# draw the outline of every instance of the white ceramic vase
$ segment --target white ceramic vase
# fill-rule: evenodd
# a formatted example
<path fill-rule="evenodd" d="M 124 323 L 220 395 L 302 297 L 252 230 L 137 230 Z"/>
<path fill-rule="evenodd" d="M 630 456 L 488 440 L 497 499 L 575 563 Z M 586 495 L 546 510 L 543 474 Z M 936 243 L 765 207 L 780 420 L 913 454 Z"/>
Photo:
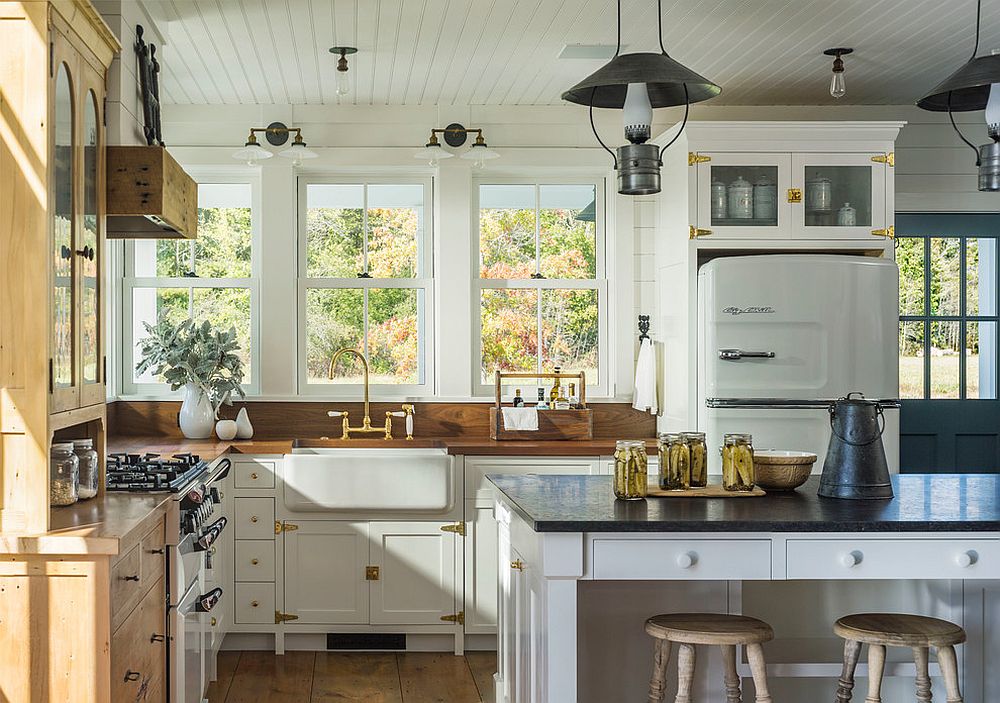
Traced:
<path fill-rule="evenodd" d="M 249 439 L 253 437 L 254 429 L 250 421 L 246 407 L 242 407 L 239 411 L 235 420 L 236 426 L 236 437 L 240 439 Z"/>
<path fill-rule="evenodd" d="M 216 434 L 221 441 L 228 441 L 234 439 L 237 435 L 237 422 L 233 420 L 219 420 L 215 425 Z"/>
<path fill-rule="evenodd" d="M 212 405 L 206 394 L 193 383 L 187 383 L 184 388 L 184 397 L 179 416 L 179 424 L 183 435 L 189 439 L 202 439 L 210 437 L 213 431 L 215 415 Z"/>

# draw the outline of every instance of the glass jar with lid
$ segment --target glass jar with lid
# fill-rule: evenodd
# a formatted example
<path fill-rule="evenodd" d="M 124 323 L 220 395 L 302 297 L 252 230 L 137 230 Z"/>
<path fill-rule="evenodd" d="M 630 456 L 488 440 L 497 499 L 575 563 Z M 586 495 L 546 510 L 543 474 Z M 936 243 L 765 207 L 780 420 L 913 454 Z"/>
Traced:
<path fill-rule="evenodd" d="M 659 486 L 665 490 L 687 490 L 690 486 L 690 456 L 688 447 L 680 434 L 670 433 L 660 434 L 658 439 L 659 461 Z"/>
<path fill-rule="evenodd" d="M 648 460 L 645 441 L 641 440 L 618 440 L 615 451 L 614 492 L 616 498 L 624 500 L 636 500 L 645 498 L 647 491 L 647 470 Z"/>
<path fill-rule="evenodd" d="M 703 487 L 707 486 L 707 446 L 704 432 L 686 432 L 681 434 L 688 448 L 690 467 L 690 484 L 691 488 Z"/>
<path fill-rule="evenodd" d="M 98 454 L 93 448 L 93 439 L 87 438 L 73 440 L 74 452 L 79 460 L 79 480 L 78 497 L 82 500 L 92 498 L 98 494 L 99 461 Z"/>
<path fill-rule="evenodd" d="M 52 444 L 50 452 L 50 479 L 49 483 L 50 495 L 50 506 L 63 506 L 75 503 L 78 499 L 79 465 L 79 459 L 74 452 L 73 442 L 58 442 Z"/>
<path fill-rule="evenodd" d="M 753 490 L 755 483 L 755 472 L 753 458 L 752 436 L 748 434 L 725 434 L 722 450 L 722 484 L 724 489 L 728 491 L 748 492 Z"/>
<path fill-rule="evenodd" d="M 751 183 L 743 178 L 741 175 L 737 175 L 736 180 L 729 184 L 727 192 L 728 198 L 727 207 L 729 219 L 753 219 L 753 187 Z"/>

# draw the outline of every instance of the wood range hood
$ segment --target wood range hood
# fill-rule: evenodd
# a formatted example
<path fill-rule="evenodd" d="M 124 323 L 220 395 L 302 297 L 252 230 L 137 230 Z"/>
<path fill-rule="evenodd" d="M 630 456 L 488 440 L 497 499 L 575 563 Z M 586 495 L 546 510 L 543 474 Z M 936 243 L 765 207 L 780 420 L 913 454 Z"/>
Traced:
<path fill-rule="evenodd" d="M 108 238 L 129 239 L 195 239 L 197 232 L 198 210 L 197 184 L 162 146 L 108 146 L 107 151 L 106 229 Z"/>

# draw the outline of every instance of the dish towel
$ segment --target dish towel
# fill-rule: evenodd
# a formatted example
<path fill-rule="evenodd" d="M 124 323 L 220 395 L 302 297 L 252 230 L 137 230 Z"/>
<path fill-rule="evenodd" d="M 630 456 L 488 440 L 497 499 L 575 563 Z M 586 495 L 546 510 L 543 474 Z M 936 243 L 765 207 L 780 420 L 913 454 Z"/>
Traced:
<path fill-rule="evenodd" d="M 655 415 L 658 414 L 658 408 L 656 386 L 656 367 L 655 350 L 651 340 L 647 338 L 642 340 L 636 364 L 635 385 L 632 408 Z"/>
<path fill-rule="evenodd" d="M 529 431 L 536 431 L 539 429 L 538 418 L 538 412 L 536 408 L 513 407 L 502 407 L 502 414 L 504 429 L 508 430 Z"/>

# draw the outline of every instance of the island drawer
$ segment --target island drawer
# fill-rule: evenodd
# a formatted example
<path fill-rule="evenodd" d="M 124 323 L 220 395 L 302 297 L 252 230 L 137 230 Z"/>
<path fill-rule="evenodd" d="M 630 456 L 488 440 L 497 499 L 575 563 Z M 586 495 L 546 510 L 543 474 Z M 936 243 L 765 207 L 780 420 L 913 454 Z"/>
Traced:
<path fill-rule="evenodd" d="M 273 489 L 275 485 L 275 461 L 247 460 L 233 461 L 234 481 L 234 487 L 238 489 Z"/>
<path fill-rule="evenodd" d="M 897 539 L 789 540 L 786 544 L 787 579 L 965 579 L 1000 578 L 1000 540 L 966 539 L 901 538 Z"/>
<path fill-rule="evenodd" d="M 630 539 L 598 539 L 593 540 L 592 555 L 593 578 L 604 579 L 696 580 L 754 580 L 771 578 L 771 544 L 769 540 L 708 540 Z"/>
<path fill-rule="evenodd" d="M 235 506 L 236 534 L 236 539 L 268 539 L 273 540 L 275 532 L 274 521 L 275 508 L 273 498 L 236 498 L 234 502 Z"/>
<path fill-rule="evenodd" d="M 275 544 L 273 540 L 236 540 L 235 545 L 236 573 L 236 580 L 242 582 L 271 582 L 275 580 Z"/>

